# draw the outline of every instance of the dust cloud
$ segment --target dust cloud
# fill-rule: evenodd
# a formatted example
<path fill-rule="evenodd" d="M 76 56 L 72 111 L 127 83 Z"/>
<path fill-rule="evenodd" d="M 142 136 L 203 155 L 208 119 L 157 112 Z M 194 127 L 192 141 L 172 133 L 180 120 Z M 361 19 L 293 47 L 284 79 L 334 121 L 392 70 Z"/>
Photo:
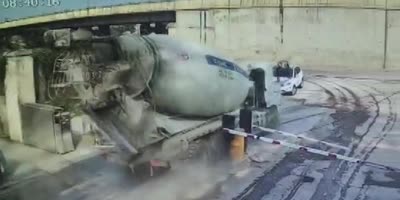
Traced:
<path fill-rule="evenodd" d="M 115 198 L 119 200 L 131 199 L 152 200 L 156 199 L 171 200 L 191 200 L 206 199 L 207 194 L 214 192 L 219 183 L 223 182 L 229 176 L 229 172 L 226 167 L 208 165 L 203 162 L 197 162 L 185 163 L 181 163 L 173 165 L 171 171 L 164 176 L 151 180 L 140 185 L 136 188 L 132 188 L 132 191 L 127 194 L 121 195 L 121 198 Z"/>

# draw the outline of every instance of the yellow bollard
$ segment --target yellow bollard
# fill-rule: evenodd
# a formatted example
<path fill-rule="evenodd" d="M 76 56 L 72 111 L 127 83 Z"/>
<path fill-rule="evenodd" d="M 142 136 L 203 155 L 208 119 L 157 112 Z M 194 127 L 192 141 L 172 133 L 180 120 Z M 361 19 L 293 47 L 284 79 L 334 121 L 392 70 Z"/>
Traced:
<path fill-rule="evenodd" d="M 241 136 L 235 135 L 231 143 L 230 154 L 232 160 L 235 161 L 240 161 L 244 159 L 245 155 L 245 137 Z"/>

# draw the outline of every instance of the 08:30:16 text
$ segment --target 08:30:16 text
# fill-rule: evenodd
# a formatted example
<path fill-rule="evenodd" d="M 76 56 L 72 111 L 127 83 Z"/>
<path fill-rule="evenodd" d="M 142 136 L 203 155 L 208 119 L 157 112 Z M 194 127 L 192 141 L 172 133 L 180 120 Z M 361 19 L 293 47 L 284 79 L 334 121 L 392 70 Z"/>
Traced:
<path fill-rule="evenodd" d="M 58 6 L 62 3 L 61 2 L 60 0 L 2 0 L 2 5 L 4 8 L 8 8 L 27 7 L 33 7 L 46 6 L 50 7 L 54 6 Z"/>

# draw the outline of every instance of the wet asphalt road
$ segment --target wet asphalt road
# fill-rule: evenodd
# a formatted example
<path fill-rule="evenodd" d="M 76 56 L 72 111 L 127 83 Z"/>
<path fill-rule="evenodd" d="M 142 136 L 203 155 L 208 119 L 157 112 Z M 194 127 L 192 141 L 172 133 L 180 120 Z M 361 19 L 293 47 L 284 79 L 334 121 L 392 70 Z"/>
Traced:
<path fill-rule="evenodd" d="M 108 162 L 103 156 L 95 156 L 97 157 L 88 158 L 56 172 L 48 172 L 41 170 L 37 170 L 31 172 L 31 176 L 26 176 L 22 179 L 12 180 L 0 186 L 0 200 L 53 200 L 57 199 L 62 200 L 73 200 L 84 199 L 88 200 L 103 199 L 110 199 L 118 193 L 129 191 L 138 184 L 132 178 L 131 174 L 125 167 Z"/>
<path fill-rule="evenodd" d="M 377 199 L 392 200 L 400 199 L 400 125 L 398 118 L 400 111 L 400 81 L 388 81 L 369 79 L 357 79 L 318 76 L 307 77 L 306 86 L 296 97 L 290 98 L 299 102 L 302 106 L 296 105 L 292 112 L 299 112 L 304 109 L 312 109 L 317 107 L 326 108 L 330 111 L 328 119 L 322 120 L 307 131 L 308 135 L 316 137 L 330 133 L 322 139 L 326 141 L 342 145 L 351 148 L 347 151 L 325 148 L 327 150 L 377 163 L 377 166 L 350 163 L 343 161 L 333 161 L 323 157 L 303 152 L 295 151 L 290 153 L 271 170 L 267 171 L 240 194 L 235 199 L 264 200 L 321 200 L 325 199 L 346 200 L 373 200 Z M 286 122 L 290 128 L 290 123 L 297 123 L 314 116 L 304 115 Z M 304 181 L 304 176 L 313 177 L 313 182 Z M 292 127 L 292 131 L 296 133 L 296 127 Z M 380 165 L 398 169 L 388 169 Z"/>

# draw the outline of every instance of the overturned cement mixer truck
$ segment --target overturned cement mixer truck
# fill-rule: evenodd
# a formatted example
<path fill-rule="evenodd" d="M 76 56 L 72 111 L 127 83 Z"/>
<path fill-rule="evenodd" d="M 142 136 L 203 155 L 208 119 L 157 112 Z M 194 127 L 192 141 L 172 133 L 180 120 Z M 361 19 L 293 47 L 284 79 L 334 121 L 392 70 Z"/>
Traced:
<path fill-rule="evenodd" d="M 129 156 L 140 155 L 141 160 L 170 158 L 182 151 L 189 142 L 204 135 L 215 132 L 221 129 L 221 115 L 236 111 L 247 104 L 250 106 L 255 103 L 266 109 L 265 96 L 265 83 L 268 78 L 259 78 L 258 84 L 254 84 L 250 73 L 231 60 L 209 49 L 187 42 L 183 42 L 169 36 L 152 34 L 147 36 L 142 36 L 134 34 L 123 34 L 119 36 L 107 37 L 94 37 L 90 33 L 80 30 L 73 32 L 54 30 L 45 34 L 46 41 L 52 41 L 54 45 L 59 47 L 76 45 L 80 47 L 66 49 L 57 59 L 54 66 L 54 75 L 49 87 L 53 96 L 60 95 L 60 86 L 69 85 L 75 89 L 86 106 L 86 111 L 96 123 L 103 136 L 113 141 Z M 272 77 L 272 73 L 261 71 L 262 76 Z M 266 112 L 262 112 L 262 118 L 270 118 Z M 261 75 L 253 70 L 253 78 Z M 59 75 L 60 70 L 65 74 Z"/>

